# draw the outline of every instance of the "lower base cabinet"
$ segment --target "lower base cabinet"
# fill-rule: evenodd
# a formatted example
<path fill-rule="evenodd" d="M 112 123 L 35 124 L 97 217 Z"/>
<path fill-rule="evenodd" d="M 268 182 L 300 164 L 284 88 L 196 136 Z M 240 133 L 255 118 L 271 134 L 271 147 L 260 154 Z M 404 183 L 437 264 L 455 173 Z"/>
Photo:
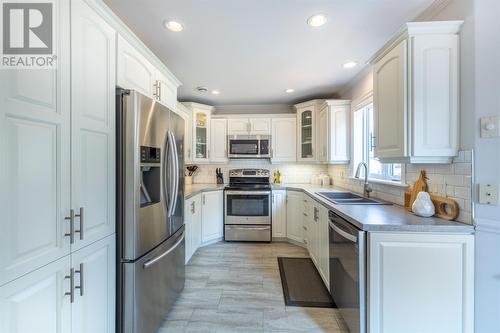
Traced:
<path fill-rule="evenodd" d="M 93 332 L 115 332 L 115 236 L 112 235 L 53 262 L 0 287 L 0 332 Z M 71 281 L 73 278 L 73 290 Z"/>
<path fill-rule="evenodd" d="M 286 210 L 286 214 L 287 218 L 286 223 L 286 237 L 300 243 L 304 243 L 303 231 L 302 196 L 302 192 L 291 191 L 287 191 Z"/>
<path fill-rule="evenodd" d="M 411 233 L 390 233 L 374 232 L 368 234 L 368 312 L 369 332 L 474 332 L 474 235 Z"/>
<path fill-rule="evenodd" d="M 223 191 L 209 191 L 201 194 L 202 218 L 202 243 L 213 241 L 219 239 L 223 237 Z"/>
<path fill-rule="evenodd" d="M 186 256 L 185 261 L 187 264 L 195 252 L 201 244 L 202 240 L 202 223 L 201 200 L 201 195 L 197 195 L 186 200 L 185 207 L 185 238 L 186 250 L 185 254 Z"/>
<path fill-rule="evenodd" d="M 272 192 L 272 238 L 283 238 L 287 237 L 287 207 L 288 207 L 286 198 L 287 194 L 286 190 L 277 190 Z"/>

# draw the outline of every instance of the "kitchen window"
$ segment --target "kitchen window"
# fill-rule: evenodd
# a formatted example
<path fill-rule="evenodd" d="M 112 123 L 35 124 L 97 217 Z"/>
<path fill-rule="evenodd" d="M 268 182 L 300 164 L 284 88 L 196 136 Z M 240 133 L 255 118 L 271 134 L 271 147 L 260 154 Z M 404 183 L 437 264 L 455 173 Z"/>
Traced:
<path fill-rule="evenodd" d="M 374 158 L 374 133 L 373 128 L 374 121 L 372 96 L 370 96 L 358 105 L 353 114 L 353 175 L 357 166 L 361 162 L 367 163 L 369 172 L 368 178 L 372 180 L 384 181 L 397 183 L 401 183 L 402 175 L 402 165 L 393 163 L 381 163 Z M 364 178 L 364 170 L 362 176 Z"/>

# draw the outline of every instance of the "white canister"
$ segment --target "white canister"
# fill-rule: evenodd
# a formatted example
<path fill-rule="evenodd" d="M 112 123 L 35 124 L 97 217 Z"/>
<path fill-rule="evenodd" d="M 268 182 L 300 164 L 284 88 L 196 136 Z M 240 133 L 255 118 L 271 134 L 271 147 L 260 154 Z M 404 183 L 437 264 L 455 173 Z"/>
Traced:
<path fill-rule="evenodd" d="M 330 179 L 329 175 L 325 174 L 324 173 L 321 177 L 321 185 L 325 187 L 328 186 L 330 186 Z"/>

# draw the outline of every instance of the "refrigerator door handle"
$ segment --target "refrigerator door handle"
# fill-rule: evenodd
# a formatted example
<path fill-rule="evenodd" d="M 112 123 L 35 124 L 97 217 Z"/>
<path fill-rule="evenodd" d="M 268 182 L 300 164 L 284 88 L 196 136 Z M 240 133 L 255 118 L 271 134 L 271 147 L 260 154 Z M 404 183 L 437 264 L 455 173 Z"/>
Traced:
<path fill-rule="evenodd" d="M 176 182 L 177 176 L 176 171 L 175 144 L 173 133 L 169 131 L 167 133 L 168 138 L 168 142 L 169 148 L 168 147 L 169 156 L 171 167 L 168 174 L 170 183 L 169 189 L 169 201 L 167 215 L 169 218 L 173 215 L 175 207 L 175 203 L 176 195 L 175 197 Z"/>
<path fill-rule="evenodd" d="M 143 268 L 146 269 L 150 267 L 173 251 L 181 244 L 185 237 L 185 233 L 183 232 L 179 238 L 179 240 L 170 248 L 161 254 L 154 258 L 145 262 L 143 265 Z"/>
<path fill-rule="evenodd" d="M 172 150 L 174 157 L 173 155 L 173 160 L 175 176 L 173 179 L 173 185 L 174 183 L 173 189 L 172 196 L 173 194 L 172 209 L 172 215 L 174 214 L 175 208 L 177 204 L 177 200 L 179 189 L 179 172 L 180 174 L 179 165 L 179 157 L 178 153 L 177 146 L 173 132 L 170 132 L 171 136 L 171 141 L 173 146 Z"/>
<path fill-rule="evenodd" d="M 170 204 L 169 206 L 170 200 L 169 179 L 170 179 L 169 174 L 169 165 L 171 162 L 169 150 L 170 144 L 169 142 L 170 138 L 167 131 L 165 135 L 165 137 L 163 151 L 164 160 L 163 161 L 163 189 L 162 187 L 163 192 L 164 200 L 167 212 L 167 215 L 169 211 L 170 213 Z"/>

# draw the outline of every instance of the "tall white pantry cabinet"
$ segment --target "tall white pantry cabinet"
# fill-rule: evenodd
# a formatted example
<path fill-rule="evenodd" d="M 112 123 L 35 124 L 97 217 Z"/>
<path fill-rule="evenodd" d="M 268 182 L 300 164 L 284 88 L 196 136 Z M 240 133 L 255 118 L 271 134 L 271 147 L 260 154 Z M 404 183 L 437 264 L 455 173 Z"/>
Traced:
<path fill-rule="evenodd" d="M 26 332 L 33 331 L 56 332 L 115 332 L 115 94 L 116 31 L 83 0 L 54 1 L 56 69 L 5 70 L 0 79 L 0 207 L 2 212 L 0 242 L 0 332 Z"/>

